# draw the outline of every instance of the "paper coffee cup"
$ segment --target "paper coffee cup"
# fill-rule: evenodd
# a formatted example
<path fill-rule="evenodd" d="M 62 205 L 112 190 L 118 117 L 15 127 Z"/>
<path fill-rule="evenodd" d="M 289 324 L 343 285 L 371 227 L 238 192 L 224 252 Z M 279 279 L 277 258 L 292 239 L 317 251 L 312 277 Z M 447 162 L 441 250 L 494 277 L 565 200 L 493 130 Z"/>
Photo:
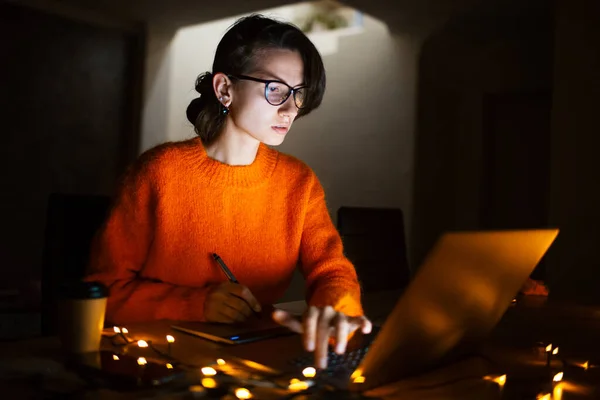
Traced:
<path fill-rule="evenodd" d="M 105 286 L 97 282 L 76 282 L 63 285 L 61 292 L 61 298 L 58 304 L 58 330 L 63 350 L 68 354 L 79 354 L 99 351 L 104 321 L 108 291 Z"/>

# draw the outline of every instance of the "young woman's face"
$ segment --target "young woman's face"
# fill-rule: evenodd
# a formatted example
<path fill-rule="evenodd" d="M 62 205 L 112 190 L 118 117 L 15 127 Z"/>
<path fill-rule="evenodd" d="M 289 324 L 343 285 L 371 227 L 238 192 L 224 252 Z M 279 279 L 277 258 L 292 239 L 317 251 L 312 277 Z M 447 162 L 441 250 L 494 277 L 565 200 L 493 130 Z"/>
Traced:
<path fill-rule="evenodd" d="M 283 104 L 276 106 L 271 105 L 265 98 L 265 83 L 236 78 L 229 115 L 236 128 L 248 134 L 257 140 L 268 145 L 280 145 L 283 141 L 298 113 L 298 109 L 296 105 L 292 93 Z M 270 49 L 264 51 L 256 56 L 256 68 L 245 76 L 266 80 L 275 80 L 283 82 L 295 89 L 303 85 L 303 62 L 299 52 L 281 49 Z"/>

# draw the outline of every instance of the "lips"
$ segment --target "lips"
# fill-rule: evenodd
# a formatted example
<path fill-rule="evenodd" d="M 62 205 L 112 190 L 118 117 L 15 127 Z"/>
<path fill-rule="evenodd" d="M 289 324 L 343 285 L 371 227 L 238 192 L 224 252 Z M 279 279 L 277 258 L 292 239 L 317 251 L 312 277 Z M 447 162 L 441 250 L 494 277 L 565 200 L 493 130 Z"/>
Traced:
<path fill-rule="evenodd" d="M 276 126 L 272 126 L 272 128 L 276 133 L 281 134 L 285 134 L 288 132 L 289 128 L 289 126 L 285 125 L 274 125 Z"/>

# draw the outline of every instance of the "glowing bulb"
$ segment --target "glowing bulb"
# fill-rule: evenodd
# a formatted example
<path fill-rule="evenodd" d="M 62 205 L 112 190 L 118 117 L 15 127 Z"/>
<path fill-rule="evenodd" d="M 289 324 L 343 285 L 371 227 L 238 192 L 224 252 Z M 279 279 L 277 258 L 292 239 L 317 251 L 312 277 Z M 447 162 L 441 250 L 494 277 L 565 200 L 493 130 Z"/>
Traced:
<path fill-rule="evenodd" d="M 253 396 L 252 395 L 248 389 L 244 388 L 238 388 L 237 390 L 236 388 L 235 394 L 238 399 L 249 399 Z"/>
<path fill-rule="evenodd" d="M 119 357 L 118 356 L 114 354 L 113 356 L 113 360 L 119 360 Z"/>
<path fill-rule="evenodd" d="M 214 368 L 210 367 L 203 367 L 201 370 L 202 374 L 208 376 L 213 376 L 217 374 L 217 372 Z"/>
<path fill-rule="evenodd" d="M 206 387 L 204 388 L 212 389 L 217 387 L 217 382 L 212 378 L 203 378 L 201 381 L 202 386 Z"/>
<path fill-rule="evenodd" d="M 540 394 L 537 396 L 537 400 L 550 400 L 552 399 L 551 394 L 547 393 L 545 394 Z"/>
<path fill-rule="evenodd" d="M 166 366 L 167 369 L 173 369 L 173 365 L 169 363 L 167 363 Z"/>
<path fill-rule="evenodd" d="M 354 383 L 364 383 L 365 381 L 365 377 L 363 376 L 357 376 L 359 377 L 355 377 L 353 380 Z"/>
<path fill-rule="evenodd" d="M 142 357 L 138 358 L 137 361 L 138 365 L 146 365 L 147 363 L 147 362 L 146 358 Z"/>
<path fill-rule="evenodd" d="M 167 335 L 166 338 L 168 343 L 174 343 L 175 339 L 173 336 L 169 335 Z"/>
<path fill-rule="evenodd" d="M 507 376 L 506 375 L 502 375 L 493 380 L 497 383 L 502 386 L 506 383 Z"/>
<path fill-rule="evenodd" d="M 562 372 L 560 372 L 556 374 L 553 379 L 554 382 L 559 382 L 563 379 L 564 373 Z"/>
<path fill-rule="evenodd" d="M 552 344 L 548 344 L 550 345 L 546 346 L 545 351 L 548 352 L 552 351 Z"/>
<path fill-rule="evenodd" d="M 586 361 L 586 362 L 582 364 L 582 368 L 585 370 L 587 370 L 589 367 L 589 361 Z"/>
<path fill-rule="evenodd" d="M 309 388 L 309 386 L 307 382 L 300 381 L 296 379 L 297 380 L 292 379 L 292 381 L 288 387 L 289 390 L 292 391 L 300 391 L 305 390 Z"/>
<path fill-rule="evenodd" d="M 218 365 L 222 366 L 226 364 L 225 360 L 223 359 L 218 359 L 216 360 Z"/>
<path fill-rule="evenodd" d="M 559 351 L 559 347 L 556 347 L 552 352 L 553 355 L 557 355 Z"/>
<path fill-rule="evenodd" d="M 191 385 L 193 386 L 189 386 L 188 391 L 194 393 L 199 393 L 204 392 L 204 388 L 202 386 L 198 385 Z"/>
<path fill-rule="evenodd" d="M 137 345 L 141 348 L 146 348 L 148 347 L 148 343 L 144 340 L 138 340 Z"/>
<path fill-rule="evenodd" d="M 128 329 L 124 327 L 122 329 L 121 327 L 121 332 L 124 334 L 128 334 Z"/>
<path fill-rule="evenodd" d="M 121 329 L 119 327 L 115 326 L 114 325 L 113 329 L 115 333 L 121 333 Z"/>
<path fill-rule="evenodd" d="M 307 378 L 312 378 L 316 376 L 316 369 L 312 367 L 306 367 L 302 372 L 303 376 Z"/>

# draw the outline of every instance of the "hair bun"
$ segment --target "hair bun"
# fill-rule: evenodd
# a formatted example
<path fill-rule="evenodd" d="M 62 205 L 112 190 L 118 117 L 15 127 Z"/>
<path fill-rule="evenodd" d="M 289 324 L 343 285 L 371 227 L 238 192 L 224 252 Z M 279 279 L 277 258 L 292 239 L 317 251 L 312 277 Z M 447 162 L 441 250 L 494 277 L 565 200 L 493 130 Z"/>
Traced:
<path fill-rule="evenodd" d="M 212 82 L 213 74 L 210 72 L 206 72 L 197 77 L 195 88 L 196 91 L 201 94 L 209 94 L 208 90 L 212 90 Z"/>

